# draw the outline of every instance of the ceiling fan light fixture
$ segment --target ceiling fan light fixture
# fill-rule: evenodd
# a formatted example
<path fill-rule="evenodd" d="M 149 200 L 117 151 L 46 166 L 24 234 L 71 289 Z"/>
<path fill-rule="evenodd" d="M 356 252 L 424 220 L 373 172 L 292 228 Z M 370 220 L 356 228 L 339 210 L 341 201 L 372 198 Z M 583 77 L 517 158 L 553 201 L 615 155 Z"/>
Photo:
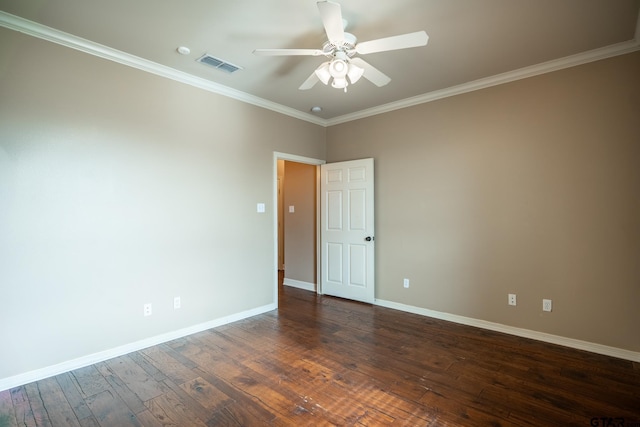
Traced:
<path fill-rule="evenodd" d="M 345 89 L 345 92 L 348 84 L 347 79 L 343 77 L 335 77 L 332 82 L 332 87 L 339 89 Z"/>
<path fill-rule="evenodd" d="M 347 74 L 351 83 L 353 84 L 357 82 L 363 75 L 364 73 L 364 69 L 360 67 L 353 64 L 349 63 L 349 69 Z"/>
<path fill-rule="evenodd" d="M 316 75 L 323 84 L 328 85 L 329 81 L 332 77 L 329 69 L 329 62 L 326 62 L 322 64 L 314 71 Z"/>
<path fill-rule="evenodd" d="M 348 72 L 348 64 L 344 60 L 340 59 L 334 59 L 330 64 L 329 69 L 331 76 L 335 79 L 339 78 L 344 79 Z"/>

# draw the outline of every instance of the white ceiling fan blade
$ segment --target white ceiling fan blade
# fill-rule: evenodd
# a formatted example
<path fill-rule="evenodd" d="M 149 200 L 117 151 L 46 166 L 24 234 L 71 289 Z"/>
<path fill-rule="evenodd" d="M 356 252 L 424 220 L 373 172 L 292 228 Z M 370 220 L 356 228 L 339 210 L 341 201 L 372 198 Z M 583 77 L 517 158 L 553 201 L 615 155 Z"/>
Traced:
<path fill-rule="evenodd" d="M 342 14 L 340 5 L 336 3 L 328 1 L 318 1 L 317 4 L 324 27 L 329 41 L 332 42 L 340 42 L 344 41 L 344 32 Z"/>
<path fill-rule="evenodd" d="M 364 77 L 379 87 L 385 86 L 387 84 L 392 80 L 389 77 L 368 63 L 363 60 L 359 58 L 351 58 L 350 62 L 364 69 L 363 77 Z"/>
<path fill-rule="evenodd" d="M 408 48 L 423 46 L 427 44 L 429 38 L 425 31 L 421 31 L 412 33 L 384 38 L 364 42 L 356 44 L 356 52 L 360 54 L 366 54 Z"/>
<path fill-rule="evenodd" d="M 322 50 L 314 49 L 255 49 L 253 52 L 254 54 L 262 56 L 318 56 L 323 55 Z"/>
<path fill-rule="evenodd" d="M 306 90 L 310 89 L 319 81 L 320 81 L 315 72 L 315 70 L 302 84 L 299 88 L 299 90 Z"/>

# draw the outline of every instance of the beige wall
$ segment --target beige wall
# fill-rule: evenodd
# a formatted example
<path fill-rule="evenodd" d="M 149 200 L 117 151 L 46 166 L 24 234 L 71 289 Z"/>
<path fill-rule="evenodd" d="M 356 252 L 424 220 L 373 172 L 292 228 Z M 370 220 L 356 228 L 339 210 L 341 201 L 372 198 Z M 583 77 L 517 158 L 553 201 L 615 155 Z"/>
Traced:
<path fill-rule="evenodd" d="M 284 194 L 285 264 L 285 278 L 312 284 L 316 284 L 316 171 L 317 167 L 312 165 L 286 161 L 285 166 Z M 294 213 L 289 212 L 289 206 L 294 206 Z"/>
<path fill-rule="evenodd" d="M 24 35 L 0 27 L 0 343 L 0 380 L 13 376 L 263 306 L 275 303 L 274 262 L 273 151 L 321 159 L 325 156 L 325 129 L 317 126 Z M 143 318 L 142 309 L 145 302 L 153 303 L 153 316 Z M 182 309 L 173 311 L 173 296 L 182 298 Z M 267 213 L 255 213 L 258 202 L 267 203 Z"/>
<path fill-rule="evenodd" d="M 634 53 L 328 128 L 327 137 L 327 161 L 374 157 L 376 164 L 376 298 L 640 352 L 640 98 L 640 53 Z M 541 312 L 542 298 L 553 299 L 552 313 Z M 507 306 L 507 293 L 517 293 L 518 306 Z M 411 278 L 411 288 L 403 289 L 402 278 Z"/>
<path fill-rule="evenodd" d="M 0 28 L 0 331 L 1 353 L 0 380 L 269 304 L 274 303 L 273 151 L 320 159 L 335 161 L 371 157 L 376 159 L 377 298 L 639 351 L 640 297 L 640 101 L 640 53 L 636 53 L 329 128 L 323 128 L 4 29 Z M 541 298 L 553 298 L 554 312 L 541 313 Z M 518 307 L 506 306 L 508 292 L 518 293 Z M 142 304 L 153 302 L 154 315 L 142 317 Z M 172 310 L 173 296 L 182 296 L 182 310 Z M 256 214 L 257 202 L 267 203 L 266 214 Z M 402 277 L 411 278 L 411 288 L 402 289 Z"/>

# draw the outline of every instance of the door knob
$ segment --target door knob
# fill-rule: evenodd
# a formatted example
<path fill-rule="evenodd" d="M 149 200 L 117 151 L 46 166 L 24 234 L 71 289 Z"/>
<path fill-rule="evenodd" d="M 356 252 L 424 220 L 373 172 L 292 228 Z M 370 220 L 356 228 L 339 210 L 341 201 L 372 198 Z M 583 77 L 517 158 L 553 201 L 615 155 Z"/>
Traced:
<path fill-rule="evenodd" d="M 374 237 L 370 236 L 367 236 L 365 239 L 365 241 L 370 241 L 374 240 Z"/>

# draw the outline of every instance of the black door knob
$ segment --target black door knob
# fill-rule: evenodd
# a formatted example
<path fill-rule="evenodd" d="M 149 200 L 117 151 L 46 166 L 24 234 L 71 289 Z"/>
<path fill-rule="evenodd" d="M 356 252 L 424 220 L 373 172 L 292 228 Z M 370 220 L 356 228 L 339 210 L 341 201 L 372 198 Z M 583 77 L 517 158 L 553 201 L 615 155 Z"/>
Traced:
<path fill-rule="evenodd" d="M 365 239 L 365 241 L 370 241 L 374 240 L 374 238 L 370 236 L 367 236 Z"/>

